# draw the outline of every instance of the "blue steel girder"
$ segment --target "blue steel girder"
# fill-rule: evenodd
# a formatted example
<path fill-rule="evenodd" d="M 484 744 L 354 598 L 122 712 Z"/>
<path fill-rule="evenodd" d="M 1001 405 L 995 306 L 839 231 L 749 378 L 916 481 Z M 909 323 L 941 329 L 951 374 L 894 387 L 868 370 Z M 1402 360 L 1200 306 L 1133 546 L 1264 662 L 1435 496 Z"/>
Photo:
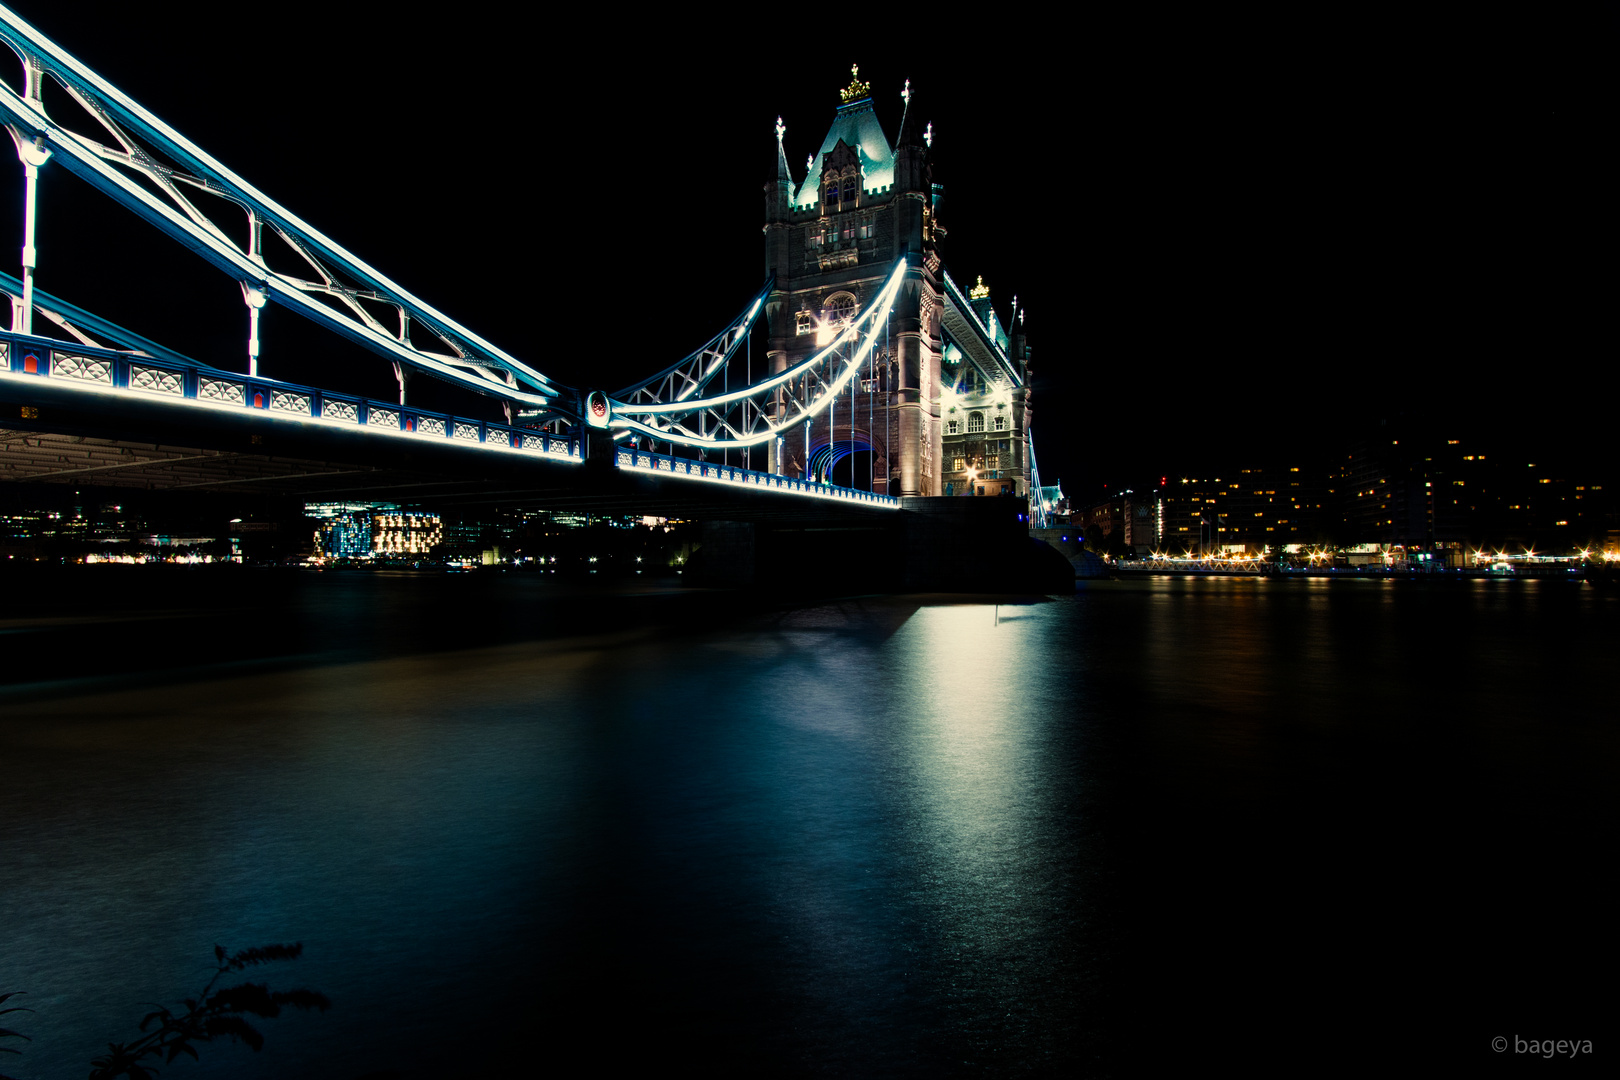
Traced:
<path fill-rule="evenodd" d="M 702 347 L 658 374 L 615 392 L 612 400 L 637 405 L 684 401 L 702 390 L 723 371 L 749 334 L 774 284 L 774 278 L 769 278 L 746 310 Z"/>
<path fill-rule="evenodd" d="M 526 409 L 575 411 L 576 395 L 416 297 L 269 198 L 4 7 L 0 5 L 0 37 L 23 61 L 25 93 L 21 96 L 0 82 L 0 116 L 26 162 L 52 158 L 240 283 L 251 307 L 271 299 L 391 361 Z M 107 143 L 64 127 L 46 114 L 40 91 L 49 77 L 102 125 Z M 246 244 L 233 240 L 230 232 L 188 197 L 186 189 L 203 190 L 239 208 L 246 216 Z M 297 274 L 268 266 L 259 241 L 266 226 L 280 236 L 308 264 Z M 449 352 L 428 351 L 411 342 L 412 325 L 437 336 Z M 387 327 L 361 301 L 393 309 L 398 326 Z"/>

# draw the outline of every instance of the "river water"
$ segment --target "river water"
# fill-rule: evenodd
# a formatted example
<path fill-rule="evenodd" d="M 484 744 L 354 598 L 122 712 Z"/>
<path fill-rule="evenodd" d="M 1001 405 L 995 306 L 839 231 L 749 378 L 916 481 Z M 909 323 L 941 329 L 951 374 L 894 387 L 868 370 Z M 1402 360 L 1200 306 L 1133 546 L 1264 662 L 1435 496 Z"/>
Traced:
<path fill-rule="evenodd" d="M 172 1077 L 476 1076 L 517 1055 L 537 1071 L 583 1055 L 594 1069 L 650 1060 L 728 1070 L 838 1075 L 1144 1074 L 1183 1059 L 1282 1073 L 1354 1057 L 1400 1066 L 1417 1055 L 1472 1071 L 1507 1062 L 1490 1038 L 1579 1038 L 1614 1047 L 1612 852 L 1616 849 L 1615 598 L 1566 582 L 1151 580 L 1085 583 L 1071 598 L 866 597 L 786 610 L 669 585 L 581 588 L 531 576 L 107 568 L 9 576 L 0 639 L 0 990 L 26 990 L 33 1010 L 4 1023 L 34 1037 L 0 1069 L 20 1077 L 78 1077 L 109 1040 L 132 1040 L 149 1001 L 175 1001 L 204 983 L 212 949 L 302 941 L 304 957 L 253 972 L 273 988 L 311 986 L 333 999 L 331 1012 L 265 1020 L 262 1053 L 224 1042 L 165 1072 Z"/>

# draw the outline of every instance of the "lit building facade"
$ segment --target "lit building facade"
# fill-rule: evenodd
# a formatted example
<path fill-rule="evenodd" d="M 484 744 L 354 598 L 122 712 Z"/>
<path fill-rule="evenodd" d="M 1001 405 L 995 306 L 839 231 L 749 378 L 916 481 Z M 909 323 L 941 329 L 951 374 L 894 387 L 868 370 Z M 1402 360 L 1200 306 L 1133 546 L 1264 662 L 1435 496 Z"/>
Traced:
<path fill-rule="evenodd" d="M 305 506 L 305 515 L 317 521 L 314 539 L 315 554 L 322 557 L 360 559 L 426 555 L 445 538 L 440 515 L 414 511 L 403 511 L 391 503 L 312 503 Z"/>
<path fill-rule="evenodd" d="M 932 130 L 918 123 L 909 85 L 901 95 L 905 110 L 896 144 L 891 144 L 874 112 L 869 86 L 853 72 L 824 141 L 797 179 L 779 139 L 776 178 L 766 185 L 765 263 L 775 282 L 763 317 L 769 333 L 768 362 L 773 375 L 809 358 L 835 337 L 836 328 L 870 304 L 902 257 L 907 261 L 904 280 L 871 364 L 821 416 L 772 444 L 771 469 L 789 475 L 830 480 L 895 496 L 984 495 L 1030 496 L 1028 351 L 1015 298 L 1011 328 L 1000 323 L 983 282 L 965 293 L 945 270 L 940 250 L 946 231 L 937 219 L 941 188 L 933 183 L 928 159 Z"/>

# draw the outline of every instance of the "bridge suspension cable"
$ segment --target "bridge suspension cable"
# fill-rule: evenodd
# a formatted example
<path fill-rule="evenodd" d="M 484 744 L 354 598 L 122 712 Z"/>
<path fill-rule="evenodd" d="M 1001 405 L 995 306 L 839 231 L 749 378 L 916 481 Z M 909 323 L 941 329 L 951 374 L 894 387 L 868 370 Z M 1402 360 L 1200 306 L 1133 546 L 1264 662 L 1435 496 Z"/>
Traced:
<path fill-rule="evenodd" d="M 798 364 L 738 390 L 706 397 L 696 396 L 724 363 L 707 370 L 701 381 L 690 375 L 667 379 L 675 367 L 634 388 L 627 401 L 616 395 L 608 404 L 608 415 L 597 422 L 602 426 L 684 446 L 707 449 L 743 448 L 763 444 L 795 425 L 807 422 L 828 408 L 869 359 L 884 330 L 907 268 L 903 258 L 867 309 L 839 328 L 832 343 Z M 804 389 L 799 395 L 784 391 L 800 379 Z M 656 384 L 668 396 L 660 397 L 649 389 Z M 854 343 L 855 349 L 841 353 L 843 345 Z"/>

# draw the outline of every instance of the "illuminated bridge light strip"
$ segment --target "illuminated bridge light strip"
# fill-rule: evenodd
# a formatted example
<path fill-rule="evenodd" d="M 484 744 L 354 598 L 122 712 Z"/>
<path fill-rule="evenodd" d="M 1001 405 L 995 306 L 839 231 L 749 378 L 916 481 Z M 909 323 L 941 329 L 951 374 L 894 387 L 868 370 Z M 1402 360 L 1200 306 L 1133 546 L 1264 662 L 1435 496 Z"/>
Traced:
<path fill-rule="evenodd" d="M 667 475 L 673 478 L 736 487 L 754 487 L 786 494 L 882 509 L 899 509 L 902 503 L 898 498 L 861 490 L 810 482 L 799 479 L 727 465 L 721 465 L 646 451 L 619 448 L 614 454 L 617 468 Z"/>
<path fill-rule="evenodd" d="M 285 382 L 243 375 L 167 358 L 159 359 L 34 336 L 0 332 L 0 378 L 14 381 L 45 380 L 55 387 L 93 395 L 126 397 L 233 414 L 251 413 L 271 420 L 362 431 L 381 436 L 444 441 L 488 450 L 579 463 L 583 456 L 577 439 L 412 408 Z"/>

